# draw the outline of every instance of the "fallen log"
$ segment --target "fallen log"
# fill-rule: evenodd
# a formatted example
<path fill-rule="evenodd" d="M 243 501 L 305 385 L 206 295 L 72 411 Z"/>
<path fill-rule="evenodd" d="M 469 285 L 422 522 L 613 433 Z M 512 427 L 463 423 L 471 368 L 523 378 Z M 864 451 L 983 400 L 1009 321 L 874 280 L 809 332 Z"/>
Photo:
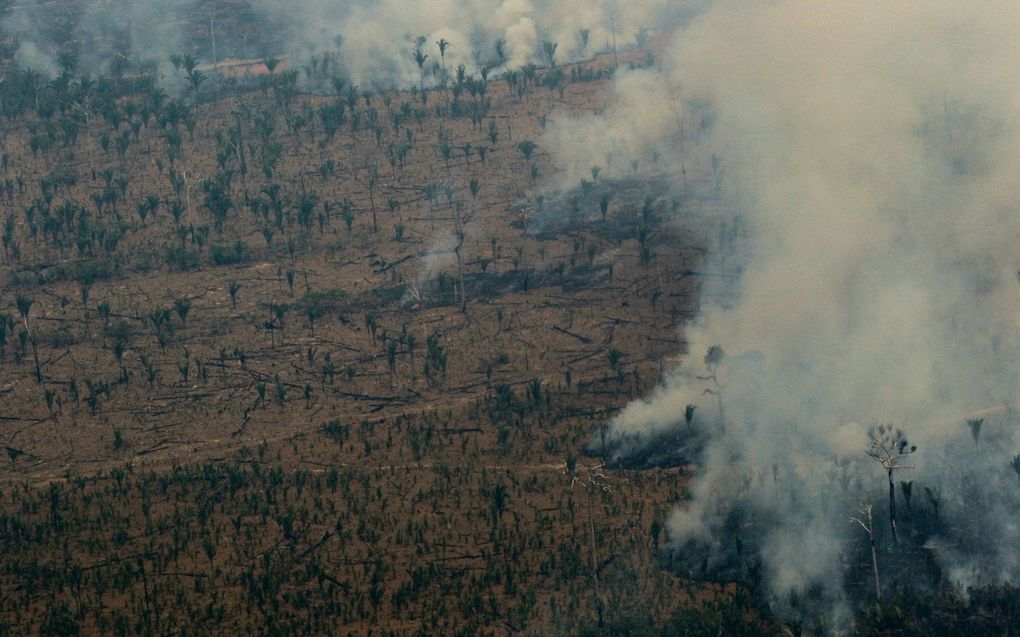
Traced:
<path fill-rule="evenodd" d="M 592 344 L 592 339 L 586 337 L 575 333 L 568 330 L 560 327 L 556 325 L 552 325 L 552 329 L 556 331 L 567 335 L 577 339 L 586 344 Z"/>

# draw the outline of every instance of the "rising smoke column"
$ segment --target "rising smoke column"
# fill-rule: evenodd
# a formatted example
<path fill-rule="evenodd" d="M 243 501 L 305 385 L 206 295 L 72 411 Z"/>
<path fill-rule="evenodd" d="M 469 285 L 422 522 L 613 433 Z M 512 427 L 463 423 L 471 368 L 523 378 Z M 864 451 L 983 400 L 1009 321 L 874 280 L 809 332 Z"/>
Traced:
<path fill-rule="evenodd" d="M 984 503 L 954 525 L 980 535 L 981 555 L 963 550 L 936 553 L 949 577 L 965 585 L 1020 577 L 1015 551 L 1020 534 L 1008 511 L 1017 505 L 1016 478 L 1008 462 L 1020 449 L 1012 406 L 1017 403 L 1020 320 L 1020 192 L 1015 185 L 1020 154 L 1020 84 L 1011 78 L 1020 61 L 1020 4 L 1001 3 L 829 1 L 719 3 L 677 35 L 662 70 L 662 83 L 620 80 L 617 106 L 602 116 L 558 123 L 551 131 L 562 167 L 585 166 L 592 156 L 615 154 L 617 166 L 648 150 L 646 140 L 664 138 L 673 127 L 677 92 L 685 106 L 708 103 L 715 114 L 705 152 L 716 152 L 726 170 L 721 196 L 750 222 L 737 300 L 726 307 L 708 304 L 686 332 L 690 354 L 653 395 L 630 405 L 609 423 L 609 440 L 652 435 L 682 423 L 686 404 L 697 404 L 701 425 L 710 432 L 688 503 L 673 513 L 667 526 L 677 552 L 694 551 L 710 566 L 723 564 L 735 511 L 750 506 L 766 512 L 757 533 L 763 580 L 778 601 L 790 591 L 820 588 L 838 609 L 844 574 L 841 563 L 855 510 L 832 503 L 838 487 L 860 502 L 879 494 L 883 477 L 866 455 L 868 425 L 887 422 L 903 428 L 918 447 L 908 478 L 943 492 L 945 516 L 975 500 Z M 720 424 L 703 355 L 714 344 L 728 352 L 718 369 L 726 422 Z M 982 446 L 971 443 L 963 415 L 997 405 L 988 414 Z"/>

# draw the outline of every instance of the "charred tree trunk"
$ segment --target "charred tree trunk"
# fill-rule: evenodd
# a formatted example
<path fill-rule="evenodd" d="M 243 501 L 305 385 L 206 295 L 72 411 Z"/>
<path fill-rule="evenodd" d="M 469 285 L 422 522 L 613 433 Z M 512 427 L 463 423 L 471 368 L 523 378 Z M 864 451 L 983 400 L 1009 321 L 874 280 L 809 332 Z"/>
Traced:
<path fill-rule="evenodd" d="M 898 546 L 898 538 L 896 522 L 896 511 L 895 490 L 893 476 L 893 469 L 889 468 L 887 471 L 889 490 L 889 511 L 891 532 L 894 545 Z"/>
<path fill-rule="evenodd" d="M 590 485 L 587 490 L 589 510 L 589 524 L 591 547 L 592 575 L 593 580 L 596 608 L 598 616 L 598 624 L 599 632 L 601 635 L 604 628 L 604 603 L 601 595 L 598 568 L 597 546 L 594 519 L 594 501 L 593 494 L 594 486 Z"/>
<path fill-rule="evenodd" d="M 23 318 L 24 327 L 28 335 L 32 349 L 35 368 L 35 375 L 37 384 L 41 384 L 42 380 L 41 373 L 41 367 L 36 340 L 29 324 L 26 313 Z"/>

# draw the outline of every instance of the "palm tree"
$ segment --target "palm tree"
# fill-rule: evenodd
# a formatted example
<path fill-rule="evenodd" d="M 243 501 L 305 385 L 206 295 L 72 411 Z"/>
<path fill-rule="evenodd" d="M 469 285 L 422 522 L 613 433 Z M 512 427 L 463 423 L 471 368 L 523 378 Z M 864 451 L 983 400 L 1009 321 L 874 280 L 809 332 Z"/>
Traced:
<path fill-rule="evenodd" d="M 520 151 L 526 161 L 531 159 L 532 154 L 535 149 L 537 145 L 529 140 L 524 140 L 517 145 L 518 150 Z"/>
<path fill-rule="evenodd" d="M 197 101 L 197 93 L 199 86 L 207 79 L 207 75 L 197 70 L 193 70 L 188 73 L 188 81 L 192 88 L 193 94 Z"/>
<path fill-rule="evenodd" d="M 447 49 L 450 45 L 450 42 L 442 38 L 436 42 L 439 48 L 442 61 L 443 68 L 445 71 L 445 53 Z"/>
<path fill-rule="evenodd" d="M 542 53 L 548 65 L 553 68 L 556 66 L 555 55 L 558 47 L 558 43 L 550 41 L 544 41 L 542 44 Z"/>
<path fill-rule="evenodd" d="M 273 56 L 265 56 L 262 61 L 268 72 L 272 75 L 277 67 L 280 61 L 279 59 Z"/>
<path fill-rule="evenodd" d="M 975 419 L 968 419 L 966 424 L 967 424 L 971 432 L 972 437 L 974 441 L 975 445 L 977 445 L 980 437 L 981 430 L 984 420 L 983 418 L 977 418 Z"/>
<path fill-rule="evenodd" d="M 186 326 L 186 320 L 192 306 L 192 303 L 190 299 L 186 297 L 182 297 L 174 300 L 174 308 L 182 322 L 182 327 Z"/>
<path fill-rule="evenodd" d="M 420 76 L 420 87 L 422 92 L 424 92 L 424 73 L 423 68 L 424 64 L 428 57 L 428 55 L 423 53 L 420 48 L 419 48 L 414 51 L 414 58 L 419 68 Z"/>
<path fill-rule="evenodd" d="M 32 299 L 26 296 L 18 294 L 16 298 L 16 305 L 19 313 L 23 319 L 27 319 L 31 307 L 33 303 Z"/>
<path fill-rule="evenodd" d="M 182 66 L 185 72 L 189 74 L 195 70 L 198 64 L 197 59 L 193 56 L 189 54 L 185 54 L 182 59 Z"/>

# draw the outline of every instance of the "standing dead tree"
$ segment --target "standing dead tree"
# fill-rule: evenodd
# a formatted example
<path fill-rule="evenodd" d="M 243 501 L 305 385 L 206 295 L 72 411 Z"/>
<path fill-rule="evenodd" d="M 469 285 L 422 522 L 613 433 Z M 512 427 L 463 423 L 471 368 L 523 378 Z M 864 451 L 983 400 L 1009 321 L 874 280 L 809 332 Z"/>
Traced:
<path fill-rule="evenodd" d="M 890 525 L 894 544 L 898 545 L 898 541 L 896 521 L 896 510 L 894 474 L 896 470 L 914 468 L 901 464 L 905 458 L 916 451 L 916 445 L 911 445 L 902 430 L 884 424 L 869 429 L 868 435 L 870 444 L 867 454 L 881 465 L 887 474 L 889 493 L 889 505 Z"/>
<path fill-rule="evenodd" d="M 587 475 L 583 477 L 576 473 L 570 462 L 566 471 L 571 478 L 571 486 L 581 484 L 585 489 L 587 498 L 591 549 L 592 576 L 596 608 L 598 616 L 598 624 L 600 635 L 605 625 L 605 602 L 601 594 L 599 575 L 600 566 L 599 565 L 594 517 L 595 496 L 596 492 L 606 492 L 610 490 L 608 485 L 609 479 L 602 471 L 603 466 L 601 463 L 589 465 Z"/>
<path fill-rule="evenodd" d="M 859 524 L 865 531 L 869 540 L 876 596 L 876 600 L 881 600 L 881 593 L 879 573 L 878 569 L 876 544 L 874 536 L 873 519 L 873 509 L 871 504 L 866 504 L 860 510 L 861 518 L 851 518 L 851 522 Z"/>
<path fill-rule="evenodd" d="M 41 367 L 36 340 L 28 319 L 30 309 L 33 303 L 32 299 L 26 296 L 18 294 L 16 298 L 16 305 L 23 322 L 25 332 L 29 342 L 31 344 L 35 368 L 35 376 L 37 384 L 41 384 L 42 380 L 41 371 Z"/>
<path fill-rule="evenodd" d="M 720 433 L 724 432 L 725 428 L 725 421 L 722 395 L 725 385 L 719 378 L 719 367 L 725 357 L 725 353 L 723 349 L 720 345 L 711 345 L 704 358 L 704 363 L 708 374 L 704 376 L 697 376 L 698 380 L 707 381 L 711 382 L 712 386 L 706 388 L 703 393 L 715 396 L 717 401 L 718 413 L 718 424 Z"/>

